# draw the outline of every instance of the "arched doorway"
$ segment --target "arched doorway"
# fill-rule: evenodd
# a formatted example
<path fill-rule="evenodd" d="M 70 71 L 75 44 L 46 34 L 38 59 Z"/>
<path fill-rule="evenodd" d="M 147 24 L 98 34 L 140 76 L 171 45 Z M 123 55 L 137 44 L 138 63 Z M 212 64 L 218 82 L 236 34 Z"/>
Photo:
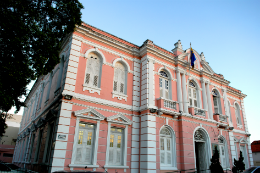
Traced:
<path fill-rule="evenodd" d="M 200 128 L 196 130 L 194 134 L 194 140 L 195 152 L 195 156 L 196 168 L 198 173 L 202 172 L 204 173 L 208 172 L 207 169 L 209 169 L 210 157 L 211 157 L 210 141 L 208 136 L 205 130 L 201 128 Z"/>

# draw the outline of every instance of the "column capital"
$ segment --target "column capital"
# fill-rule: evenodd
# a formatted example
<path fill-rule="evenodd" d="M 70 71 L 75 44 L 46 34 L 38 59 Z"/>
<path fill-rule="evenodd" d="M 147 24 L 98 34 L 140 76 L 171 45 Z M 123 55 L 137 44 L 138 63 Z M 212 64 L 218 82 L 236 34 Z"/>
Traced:
<path fill-rule="evenodd" d="M 209 83 L 211 82 L 207 79 L 203 78 L 201 78 L 201 82 L 204 83 L 210 84 Z"/>

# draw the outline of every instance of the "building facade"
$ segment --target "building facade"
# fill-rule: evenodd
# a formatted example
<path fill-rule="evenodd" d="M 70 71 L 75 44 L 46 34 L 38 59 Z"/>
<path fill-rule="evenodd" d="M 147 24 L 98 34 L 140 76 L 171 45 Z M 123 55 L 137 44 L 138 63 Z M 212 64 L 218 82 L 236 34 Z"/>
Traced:
<path fill-rule="evenodd" d="M 12 160 L 15 147 L 19 130 L 22 116 L 21 115 L 11 114 L 7 114 L 6 122 L 7 126 L 7 127 L 5 130 L 5 134 L 1 137 L 0 142 L 0 161 L 11 163 L 12 163 Z"/>
<path fill-rule="evenodd" d="M 216 146 L 220 153 L 220 160 L 224 169 L 228 171 L 232 169 L 233 159 L 239 157 L 239 150 L 244 154 L 246 167 L 251 167 L 253 163 L 243 99 L 247 96 L 238 90 L 229 86 L 229 82 L 220 74 L 216 74 L 208 64 L 203 53 L 199 54 L 194 50 L 196 58 L 194 69 L 189 68 L 190 49 L 183 50 L 180 40 L 175 44 L 172 51 L 168 51 L 154 44 L 151 40 L 146 40 L 140 47 L 85 23 L 76 28 L 75 32 L 65 39 L 60 55 L 61 61 L 49 74 L 38 79 L 26 99 L 26 105 L 16 146 L 13 162 L 28 169 L 52 172 L 58 170 L 86 170 L 133 173 L 138 172 L 166 172 L 177 170 L 197 169 L 201 171 L 209 168 L 213 150 Z"/>
<path fill-rule="evenodd" d="M 260 140 L 256 141 L 254 141 L 251 143 L 252 151 L 254 166 L 260 166 Z"/>

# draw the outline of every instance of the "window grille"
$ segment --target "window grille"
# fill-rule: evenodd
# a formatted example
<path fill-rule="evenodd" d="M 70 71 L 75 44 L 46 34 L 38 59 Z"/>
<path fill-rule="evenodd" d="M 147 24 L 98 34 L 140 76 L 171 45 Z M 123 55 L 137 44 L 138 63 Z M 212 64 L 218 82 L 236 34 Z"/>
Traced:
<path fill-rule="evenodd" d="M 125 94 L 125 89 L 126 73 L 127 75 L 124 65 L 119 62 L 117 62 L 115 66 L 114 81 L 114 85 L 113 89 L 116 93 L 117 92 Z"/>
<path fill-rule="evenodd" d="M 86 74 L 85 83 L 89 86 L 99 87 L 98 86 L 100 73 L 101 63 L 101 59 L 94 53 L 90 53 L 88 57 L 87 62 Z"/>

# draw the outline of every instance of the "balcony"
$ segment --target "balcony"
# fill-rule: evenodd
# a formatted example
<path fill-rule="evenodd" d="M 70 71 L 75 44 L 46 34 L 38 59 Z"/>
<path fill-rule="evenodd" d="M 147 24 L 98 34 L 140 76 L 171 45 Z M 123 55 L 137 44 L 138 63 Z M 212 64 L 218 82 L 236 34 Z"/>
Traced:
<path fill-rule="evenodd" d="M 213 118 L 216 122 L 217 120 L 217 125 L 219 128 L 223 128 L 228 129 L 229 128 L 228 123 L 228 116 L 217 113 L 216 112 L 213 116 Z"/>
<path fill-rule="evenodd" d="M 197 115 L 206 117 L 206 111 L 203 109 L 195 107 L 190 106 L 189 109 L 189 113 L 192 115 Z"/>
<path fill-rule="evenodd" d="M 178 117 L 179 113 L 180 115 L 179 111 L 178 102 L 176 101 L 171 100 L 161 97 L 157 99 L 158 110 L 158 114 L 160 115 L 165 114 L 173 115 L 174 117 Z"/>

